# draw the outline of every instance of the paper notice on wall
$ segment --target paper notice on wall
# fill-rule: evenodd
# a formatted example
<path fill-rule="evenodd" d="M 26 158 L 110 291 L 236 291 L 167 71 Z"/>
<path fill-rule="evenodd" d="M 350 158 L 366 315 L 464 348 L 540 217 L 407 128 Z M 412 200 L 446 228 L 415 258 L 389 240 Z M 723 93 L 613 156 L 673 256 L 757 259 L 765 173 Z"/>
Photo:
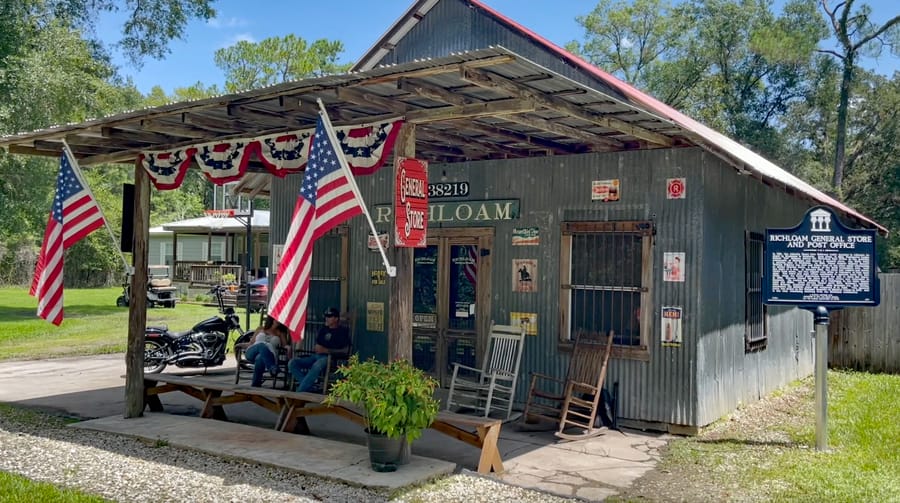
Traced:
<path fill-rule="evenodd" d="M 685 282 L 685 252 L 665 252 L 663 265 L 664 271 L 664 282 Z"/>
<path fill-rule="evenodd" d="M 662 329 L 661 334 L 661 341 L 663 346 L 670 347 L 679 347 L 682 342 L 682 315 L 683 311 L 681 307 L 668 306 L 664 306 L 661 310 Z"/>
<path fill-rule="evenodd" d="M 366 330 L 370 332 L 384 332 L 384 303 L 380 302 L 367 302 L 366 307 Z"/>
<path fill-rule="evenodd" d="M 537 321 L 538 313 L 510 312 L 510 326 L 524 326 L 526 335 L 537 335 Z"/>
<path fill-rule="evenodd" d="M 513 274 L 512 279 L 512 292 L 537 292 L 537 259 L 512 259 Z"/>

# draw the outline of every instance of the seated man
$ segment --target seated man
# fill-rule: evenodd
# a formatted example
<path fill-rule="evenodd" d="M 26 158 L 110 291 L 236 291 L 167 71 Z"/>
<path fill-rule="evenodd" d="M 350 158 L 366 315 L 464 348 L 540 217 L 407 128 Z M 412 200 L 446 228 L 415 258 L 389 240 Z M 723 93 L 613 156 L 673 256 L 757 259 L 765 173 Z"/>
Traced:
<path fill-rule="evenodd" d="M 335 308 L 330 308 L 325 311 L 325 324 L 318 332 L 315 343 L 314 354 L 293 358 L 289 363 L 289 370 L 298 384 L 296 391 L 301 392 L 310 391 L 327 364 L 329 354 L 347 354 L 351 342 L 348 328 L 340 325 L 339 311 Z"/>

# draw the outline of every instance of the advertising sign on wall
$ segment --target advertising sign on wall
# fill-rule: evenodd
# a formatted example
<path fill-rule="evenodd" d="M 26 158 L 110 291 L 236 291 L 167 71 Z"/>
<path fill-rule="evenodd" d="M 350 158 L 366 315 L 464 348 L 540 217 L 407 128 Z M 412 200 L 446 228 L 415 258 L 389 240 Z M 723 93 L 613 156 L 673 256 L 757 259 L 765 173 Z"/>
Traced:
<path fill-rule="evenodd" d="M 394 211 L 395 217 L 395 246 L 421 248 L 426 246 L 426 232 L 429 208 L 428 203 L 427 162 L 412 158 L 398 157 L 396 161 L 396 178 Z"/>

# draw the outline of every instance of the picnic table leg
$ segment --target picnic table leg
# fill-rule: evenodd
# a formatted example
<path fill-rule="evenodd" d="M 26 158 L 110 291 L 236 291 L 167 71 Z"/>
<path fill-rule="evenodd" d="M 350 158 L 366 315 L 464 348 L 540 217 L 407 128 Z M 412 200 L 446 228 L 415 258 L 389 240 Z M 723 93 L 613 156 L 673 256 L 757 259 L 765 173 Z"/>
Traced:
<path fill-rule="evenodd" d="M 148 395 L 147 391 L 157 385 L 157 381 L 145 379 L 144 382 L 144 389 L 143 391 L 145 407 L 148 407 L 151 412 L 163 412 L 164 409 L 158 394 Z"/>
<path fill-rule="evenodd" d="M 279 418 L 277 429 L 283 432 L 290 432 L 307 435 L 311 433 L 309 429 L 308 424 L 305 417 L 296 415 L 298 411 L 305 406 L 305 402 L 298 403 L 291 401 L 289 405 L 282 409 L 282 412 Z"/>
<path fill-rule="evenodd" d="M 204 407 L 201 413 L 201 418 L 212 418 L 222 420 L 227 420 L 227 416 L 221 404 L 215 405 L 214 406 L 213 401 L 221 396 L 222 391 L 218 390 L 207 390 L 205 394 Z"/>
<path fill-rule="evenodd" d="M 504 470 L 498 447 L 498 442 L 501 423 L 497 423 L 488 427 L 482 426 L 477 427 L 479 439 L 482 444 L 481 454 L 477 471 L 480 473 L 489 474 L 492 470 L 496 473 L 500 473 Z"/>

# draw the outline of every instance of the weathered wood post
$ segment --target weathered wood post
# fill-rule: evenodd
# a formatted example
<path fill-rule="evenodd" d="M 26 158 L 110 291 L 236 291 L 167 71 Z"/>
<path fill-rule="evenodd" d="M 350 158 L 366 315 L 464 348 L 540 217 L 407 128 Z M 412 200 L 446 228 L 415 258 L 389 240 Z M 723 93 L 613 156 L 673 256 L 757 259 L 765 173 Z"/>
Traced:
<path fill-rule="evenodd" d="M 393 263 L 397 269 L 397 276 L 389 279 L 390 289 L 388 356 L 391 361 L 401 359 L 412 361 L 412 310 L 413 288 L 413 265 L 414 249 L 393 246 Z M 399 133 L 395 145 L 394 157 L 415 157 L 415 124 L 405 123 Z M 397 175 L 397 164 L 395 163 L 394 180 Z"/>
<path fill-rule="evenodd" d="M 133 219 L 134 238 L 133 257 L 134 269 L 130 292 L 128 334 L 126 356 L 125 418 L 141 417 L 144 408 L 143 389 L 144 333 L 146 326 L 146 298 L 148 277 L 149 205 L 150 196 L 149 177 L 142 167 L 139 160 L 135 161 L 135 199 Z"/>

